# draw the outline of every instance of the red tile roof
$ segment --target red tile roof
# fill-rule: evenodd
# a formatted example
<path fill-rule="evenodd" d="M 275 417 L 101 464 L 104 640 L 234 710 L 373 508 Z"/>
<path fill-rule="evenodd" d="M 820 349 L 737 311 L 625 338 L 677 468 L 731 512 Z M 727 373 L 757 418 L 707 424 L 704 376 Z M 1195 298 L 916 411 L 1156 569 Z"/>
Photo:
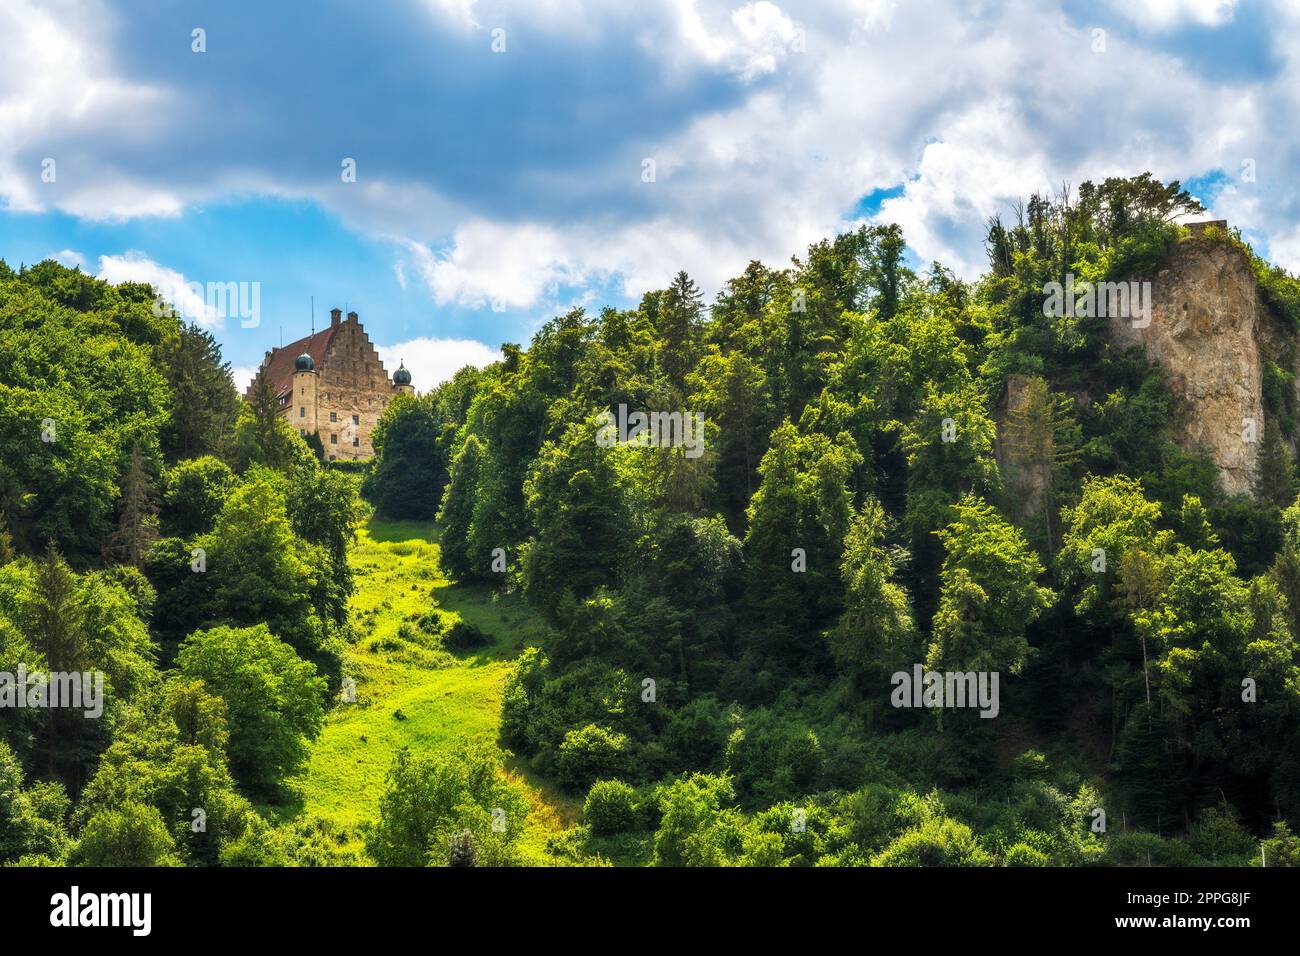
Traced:
<path fill-rule="evenodd" d="M 319 370 L 336 332 L 340 326 L 331 326 L 310 336 L 300 339 L 285 346 L 273 349 L 268 359 L 265 360 L 260 374 L 267 376 L 278 398 L 292 389 L 292 381 L 297 357 L 305 352 L 311 355 L 316 369 Z"/>

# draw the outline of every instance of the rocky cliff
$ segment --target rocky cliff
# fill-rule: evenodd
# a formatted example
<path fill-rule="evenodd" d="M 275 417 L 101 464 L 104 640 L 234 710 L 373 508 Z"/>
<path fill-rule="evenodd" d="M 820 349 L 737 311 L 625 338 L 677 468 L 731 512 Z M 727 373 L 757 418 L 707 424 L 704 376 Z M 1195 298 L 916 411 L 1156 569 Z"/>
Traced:
<path fill-rule="evenodd" d="M 1140 345 L 1152 361 L 1163 367 L 1180 406 L 1178 428 L 1183 444 L 1206 451 L 1219 469 L 1224 490 L 1231 494 L 1251 492 L 1264 433 L 1263 362 L 1281 362 L 1283 353 L 1290 353 L 1285 336 L 1272 314 L 1261 303 L 1247 256 L 1228 242 L 1200 237 L 1195 230 L 1193 237 L 1178 243 L 1162 268 L 1148 280 L 1151 306 L 1148 321 L 1110 315 L 1110 327 L 1115 343 Z"/>

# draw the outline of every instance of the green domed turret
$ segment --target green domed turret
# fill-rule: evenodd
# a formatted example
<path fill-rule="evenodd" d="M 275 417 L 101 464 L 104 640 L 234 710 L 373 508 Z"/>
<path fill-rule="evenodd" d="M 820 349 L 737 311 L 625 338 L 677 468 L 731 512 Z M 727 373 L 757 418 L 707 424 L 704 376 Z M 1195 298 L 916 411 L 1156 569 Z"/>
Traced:
<path fill-rule="evenodd" d="M 409 371 L 404 368 L 404 363 L 401 363 L 398 370 L 393 373 L 393 383 L 396 385 L 411 385 L 411 375 Z"/>
<path fill-rule="evenodd" d="M 314 361 L 309 353 L 305 352 L 299 355 L 295 361 L 295 367 L 296 371 L 310 371 L 314 369 Z"/>

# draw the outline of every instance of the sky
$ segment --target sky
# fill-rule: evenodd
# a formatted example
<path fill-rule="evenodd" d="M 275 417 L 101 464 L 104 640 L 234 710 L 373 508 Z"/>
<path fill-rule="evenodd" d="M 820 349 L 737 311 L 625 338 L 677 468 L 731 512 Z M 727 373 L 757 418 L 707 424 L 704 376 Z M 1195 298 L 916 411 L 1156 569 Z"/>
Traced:
<path fill-rule="evenodd" d="M 443 0 L 150 2 L 143 0 L 0 0 L 0 257 L 14 267 L 52 257 L 112 281 L 149 281 L 217 337 L 242 386 L 268 349 L 324 326 L 331 308 L 356 310 L 390 371 L 403 360 L 422 391 L 466 365 L 494 361 L 502 342 L 526 342 L 543 322 L 574 307 L 629 306 L 685 268 L 710 296 L 754 259 L 781 266 L 814 242 L 864 222 L 899 222 L 915 262 L 939 261 L 970 279 L 984 270 L 983 226 L 1030 192 L 1149 170 L 1163 180 L 1178 179 L 1275 263 L 1300 272 L 1300 141 L 1291 131 L 1300 107 L 1300 0 L 810 0 L 806 2 L 683 0 Z M 224 307 L 211 291 L 234 287 L 257 309 Z"/>

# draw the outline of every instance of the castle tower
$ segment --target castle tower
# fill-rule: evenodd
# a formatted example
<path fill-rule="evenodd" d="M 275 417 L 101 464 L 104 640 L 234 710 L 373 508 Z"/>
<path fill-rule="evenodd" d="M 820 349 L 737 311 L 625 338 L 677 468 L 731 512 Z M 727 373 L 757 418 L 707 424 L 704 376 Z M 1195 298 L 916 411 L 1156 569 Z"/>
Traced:
<path fill-rule="evenodd" d="M 411 381 L 411 375 L 409 371 L 405 369 L 404 362 L 399 363 L 399 367 L 393 374 L 392 378 L 394 390 L 399 394 L 414 395 L 415 391 L 414 387 Z"/>
<path fill-rule="evenodd" d="M 305 351 L 295 359 L 295 367 L 292 378 L 291 424 L 304 437 L 318 431 L 318 388 L 319 374 L 315 369 L 315 363 L 309 352 Z"/>

